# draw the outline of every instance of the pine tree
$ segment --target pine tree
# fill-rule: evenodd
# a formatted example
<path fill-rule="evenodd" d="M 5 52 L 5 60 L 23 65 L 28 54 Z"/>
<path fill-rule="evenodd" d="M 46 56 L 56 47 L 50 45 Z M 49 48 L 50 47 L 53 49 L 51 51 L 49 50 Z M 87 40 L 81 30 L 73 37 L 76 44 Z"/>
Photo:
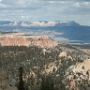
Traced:
<path fill-rule="evenodd" d="M 25 90 L 25 87 L 24 82 L 22 77 L 23 73 L 23 68 L 21 66 L 19 69 L 19 81 L 18 90 Z"/>
<path fill-rule="evenodd" d="M 48 76 L 44 77 L 46 76 L 42 77 L 41 90 L 54 90 L 54 84 L 51 76 L 50 75 Z"/>

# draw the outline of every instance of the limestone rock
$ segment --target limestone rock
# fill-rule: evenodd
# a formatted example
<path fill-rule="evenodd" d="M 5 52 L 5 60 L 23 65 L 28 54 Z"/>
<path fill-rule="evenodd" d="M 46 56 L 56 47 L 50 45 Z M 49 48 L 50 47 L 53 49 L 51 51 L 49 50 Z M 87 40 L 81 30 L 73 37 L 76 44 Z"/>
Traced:
<path fill-rule="evenodd" d="M 78 63 L 75 65 L 70 66 L 69 69 L 73 69 L 71 70 L 75 73 L 78 72 L 82 72 L 84 76 L 85 74 L 86 76 L 86 73 L 89 69 L 90 71 L 90 59 L 86 59 L 88 60 L 84 60 L 82 63 Z"/>
<path fill-rule="evenodd" d="M 67 53 L 63 51 L 63 52 L 60 53 L 59 57 L 67 57 Z"/>

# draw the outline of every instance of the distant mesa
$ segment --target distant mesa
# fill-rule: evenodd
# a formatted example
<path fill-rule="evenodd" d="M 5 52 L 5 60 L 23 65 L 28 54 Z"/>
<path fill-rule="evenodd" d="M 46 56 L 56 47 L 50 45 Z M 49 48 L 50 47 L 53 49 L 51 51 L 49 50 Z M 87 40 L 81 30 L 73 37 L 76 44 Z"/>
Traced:
<path fill-rule="evenodd" d="M 11 21 L 13 22 L 9 21 L 0 21 L 0 26 L 16 26 L 29 27 L 43 27 L 56 26 L 64 26 L 75 25 L 75 26 L 79 25 L 79 24 L 73 21 L 68 21 L 64 22 L 60 21 L 46 21 L 48 22 L 44 21 L 38 21 L 30 22 L 26 21 L 28 22 L 22 21 Z"/>
<path fill-rule="evenodd" d="M 53 47 L 58 45 L 58 42 L 57 42 L 53 40 L 47 36 L 28 36 L 30 35 L 27 36 L 23 33 L 18 33 L 14 32 L 16 33 L 5 33 L 0 35 L 0 45 L 3 46 L 34 46 L 47 47 Z"/>

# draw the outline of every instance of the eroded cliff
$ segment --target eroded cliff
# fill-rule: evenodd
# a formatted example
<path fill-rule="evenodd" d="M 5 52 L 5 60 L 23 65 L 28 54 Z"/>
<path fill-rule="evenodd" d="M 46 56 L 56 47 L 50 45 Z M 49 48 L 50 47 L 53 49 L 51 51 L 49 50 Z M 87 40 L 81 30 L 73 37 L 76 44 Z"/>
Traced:
<path fill-rule="evenodd" d="M 1 34 L 0 37 L 0 45 L 3 46 L 29 46 L 33 45 L 43 47 L 52 47 L 57 46 L 58 43 L 47 36 L 27 36 L 22 33 L 11 33 L 7 34 Z"/>

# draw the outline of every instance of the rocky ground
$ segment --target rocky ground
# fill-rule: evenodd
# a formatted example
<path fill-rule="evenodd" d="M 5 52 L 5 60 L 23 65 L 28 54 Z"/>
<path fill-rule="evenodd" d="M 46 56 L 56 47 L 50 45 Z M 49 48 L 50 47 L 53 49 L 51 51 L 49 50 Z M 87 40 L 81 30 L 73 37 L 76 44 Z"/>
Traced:
<path fill-rule="evenodd" d="M 0 90 L 17 90 L 17 88 L 15 86 L 15 81 L 14 78 L 11 82 L 10 79 L 12 78 L 8 78 L 8 76 L 5 70 L 1 69 L 0 70 Z"/>
<path fill-rule="evenodd" d="M 6 34 L 0 36 L 0 44 L 1 42 L 0 51 L 0 90 L 17 90 L 17 89 L 19 82 L 19 68 L 22 67 L 23 69 L 23 79 L 25 87 L 29 88 L 27 89 L 30 90 L 40 90 L 42 85 L 43 80 L 42 77 L 46 77 L 44 79 L 48 76 L 49 76 L 47 80 L 46 78 L 47 83 L 50 87 L 51 78 L 53 84 L 54 90 L 89 90 L 90 88 L 90 52 L 90 45 L 72 45 L 64 43 L 58 43 L 48 37 L 44 36 L 46 37 L 41 38 L 41 36 L 36 37 L 28 36 L 26 37 L 22 35 L 24 34 L 19 34 L 19 35 L 15 33 L 15 36 L 14 34 L 4 35 Z M 31 45 L 30 42 L 30 38 L 32 37 L 34 41 L 31 41 L 35 44 Z M 44 42 L 46 43 L 42 44 L 40 43 Z M 26 38 L 29 38 L 29 41 L 27 42 L 28 39 Z M 17 44 L 15 43 L 16 41 L 17 43 Z M 36 45 L 35 43 L 36 41 Z M 23 39 L 20 39 L 21 38 Z"/>

